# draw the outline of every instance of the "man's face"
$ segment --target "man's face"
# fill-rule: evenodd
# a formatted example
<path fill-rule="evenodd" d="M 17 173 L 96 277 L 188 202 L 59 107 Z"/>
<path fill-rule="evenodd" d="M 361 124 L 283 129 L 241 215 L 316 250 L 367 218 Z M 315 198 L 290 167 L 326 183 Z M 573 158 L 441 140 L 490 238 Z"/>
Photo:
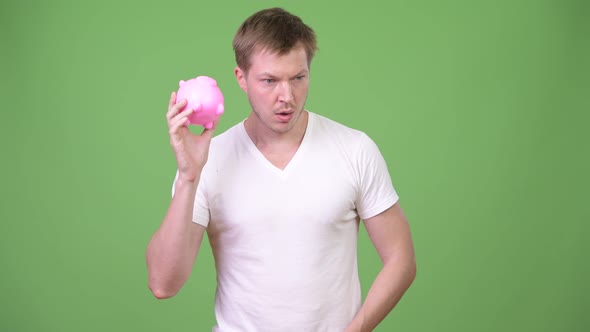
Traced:
<path fill-rule="evenodd" d="M 254 114 L 247 119 L 254 128 L 265 131 L 269 130 L 278 134 L 288 133 L 293 127 L 305 124 L 300 120 L 307 97 L 309 84 L 309 68 L 304 47 L 300 46 L 293 49 L 288 53 L 280 56 L 278 54 L 265 51 L 254 52 L 251 56 L 250 61 L 251 66 L 246 74 L 238 66 L 234 72 L 241 88 L 246 92 Z"/>

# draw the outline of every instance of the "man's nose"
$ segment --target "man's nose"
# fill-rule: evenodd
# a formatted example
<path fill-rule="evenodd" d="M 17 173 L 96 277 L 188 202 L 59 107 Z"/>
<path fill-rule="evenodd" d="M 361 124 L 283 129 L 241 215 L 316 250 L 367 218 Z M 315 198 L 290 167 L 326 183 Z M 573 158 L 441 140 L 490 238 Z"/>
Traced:
<path fill-rule="evenodd" d="M 292 89 L 290 82 L 282 82 L 279 86 L 280 91 L 279 92 L 279 101 L 283 102 L 284 103 L 288 103 L 292 102 L 293 98 Z"/>

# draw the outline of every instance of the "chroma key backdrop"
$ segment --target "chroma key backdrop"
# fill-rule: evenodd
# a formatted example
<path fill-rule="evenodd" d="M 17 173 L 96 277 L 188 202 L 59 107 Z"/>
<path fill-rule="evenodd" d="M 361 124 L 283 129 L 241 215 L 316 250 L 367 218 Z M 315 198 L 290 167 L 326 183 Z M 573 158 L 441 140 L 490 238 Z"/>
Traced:
<path fill-rule="evenodd" d="M 0 332 L 117 331 L 209 331 L 215 323 L 213 303 L 217 278 L 209 244 L 205 238 L 190 279 L 177 297 L 157 301 L 147 287 L 145 248 L 168 208 L 176 163 L 171 150 L 165 116 L 170 92 L 178 89 L 178 82 L 204 74 L 216 79 L 225 96 L 225 110 L 217 134 L 247 117 L 250 108 L 232 73 L 235 63 L 230 41 L 240 23 L 257 10 L 278 5 L 300 16 L 317 32 L 320 49 L 312 64 L 307 109 L 363 131 L 378 144 L 386 160 L 412 230 L 417 258 L 417 279 L 377 331 L 427 332 L 590 331 L 589 305 L 589 209 L 590 2 L 578 0 L 420 1 L 154 1 L 30 1 L 4 0 L 0 5 L 1 154 L 0 263 Z M 380 268 L 379 258 L 361 225 L 358 252 L 363 297 Z"/>

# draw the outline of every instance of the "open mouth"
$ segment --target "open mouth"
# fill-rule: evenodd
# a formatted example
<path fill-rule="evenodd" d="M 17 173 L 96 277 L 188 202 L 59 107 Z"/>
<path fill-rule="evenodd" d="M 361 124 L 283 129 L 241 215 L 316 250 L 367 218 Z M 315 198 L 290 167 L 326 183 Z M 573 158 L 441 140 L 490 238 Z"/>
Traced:
<path fill-rule="evenodd" d="M 277 117 L 278 117 L 279 121 L 283 122 L 287 122 L 292 118 L 293 114 L 293 112 L 278 112 L 280 113 L 276 113 Z"/>

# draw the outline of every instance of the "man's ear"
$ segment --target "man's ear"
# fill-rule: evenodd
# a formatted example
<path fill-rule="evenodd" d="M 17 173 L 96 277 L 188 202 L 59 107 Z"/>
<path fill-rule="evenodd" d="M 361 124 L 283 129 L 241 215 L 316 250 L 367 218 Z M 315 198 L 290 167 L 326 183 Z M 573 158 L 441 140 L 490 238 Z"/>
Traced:
<path fill-rule="evenodd" d="M 247 93 L 246 77 L 246 73 L 238 66 L 236 66 L 234 70 L 234 73 L 237 81 L 242 90 Z"/>

